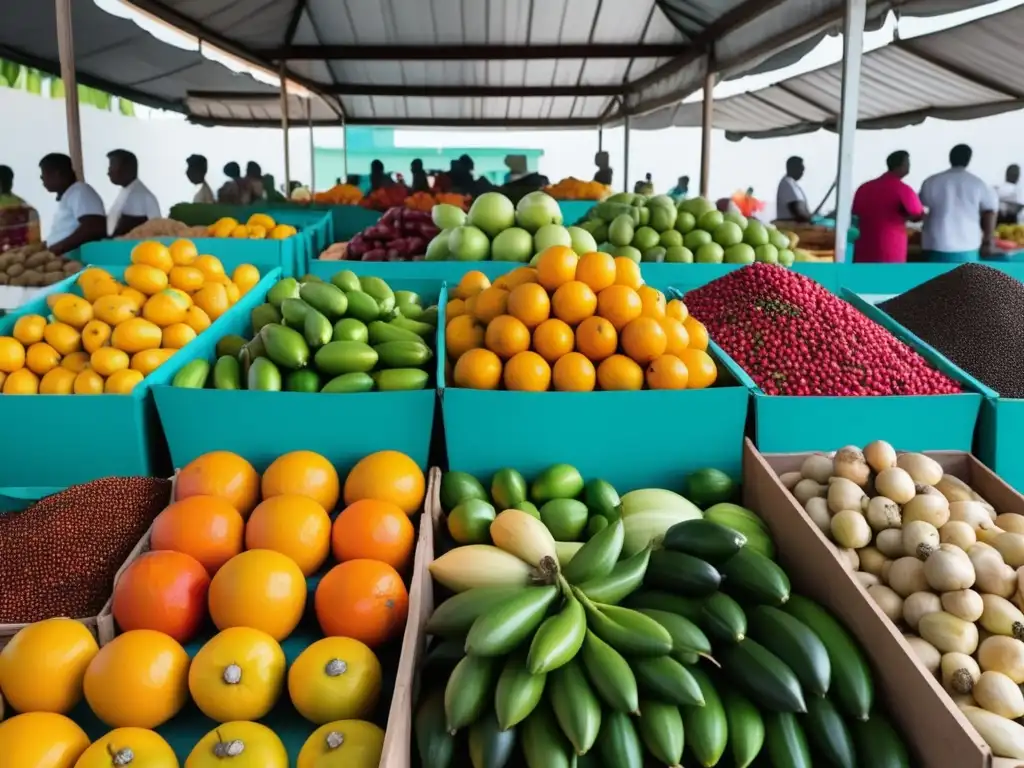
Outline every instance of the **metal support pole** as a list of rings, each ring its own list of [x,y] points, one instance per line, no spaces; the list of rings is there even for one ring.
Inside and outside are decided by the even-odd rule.
[[[343,180],[346,184],[348,181],[348,145],[347,126],[344,115],[342,117],[343,139]]]
[[[598,152],[603,152],[603,127],[598,127]]]
[[[848,232],[852,219],[852,203],[854,192],[853,165],[856,129],[857,125],[864,27],[866,15],[866,0],[846,0],[843,35],[842,89],[839,128],[839,148],[835,238],[835,261],[840,262],[845,259]]]
[[[714,71],[713,58],[711,54],[706,57],[707,65],[703,93],[700,180],[700,196],[707,198],[710,193],[710,173],[714,101],[715,76]]]
[[[75,64],[71,0],[56,0],[56,18],[58,49],[62,80],[64,85],[67,129],[69,153],[74,170],[79,180],[84,180],[83,154]]]
[[[631,118],[627,113],[624,123],[624,159],[623,182],[623,190],[629,192],[629,165],[630,143],[630,128]]]
[[[280,69],[281,119],[284,142],[284,151],[285,173],[284,187],[286,196],[290,198],[290,183],[291,179],[290,158],[289,133],[289,107],[287,87],[287,77],[286,62],[282,61]]]
[[[312,112],[312,98],[306,99],[306,105],[309,133],[310,167],[310,182],[309,189],[311,193],[315,192],[315,182],[316,178],[315,171],[315,155],[314,130]]]

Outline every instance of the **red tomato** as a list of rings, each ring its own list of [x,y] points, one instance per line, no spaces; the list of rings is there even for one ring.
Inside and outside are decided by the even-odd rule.
[[[127,568],[116,583],[113,596],[112,613],[121,630],[149,629],[163,632],[181,643],[186,643],[195,636],[206,615],[206,603],[210,579],[205,568],[193,557],[176,551],[163,550],[148,552],[142,555]]]

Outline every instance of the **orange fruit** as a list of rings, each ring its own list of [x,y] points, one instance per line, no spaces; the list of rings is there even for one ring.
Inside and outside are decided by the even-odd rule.
[[[452,299],[448,301],[445,309],[447,322],[449,322],[456,317],[457,317],[466,313],[466,302],[462,299]]]
[[[481,292],[492,284],[485,274],[477,270],[473,270],[466,273],[461,279],[452,294],[456,298],[465,300]]]
[[[498,316],[506,313],[509,291],[498,287],[490,286],[476,295],[473,310],[474,317],[485,325]]]
[[[211,581],[209,591],[209,613],[218,630],[241,626],[261,630],[279,642],[288,637],[300,621],[306,604],[307,590],[305,577],[296,563],[284,554],[267,549],[251,549],[237,555],[222,566]]]
[[[680,358],[685,365],[689,374],[687,386],[690,389],[701,389],[709,387],[714,384],[717,378],[717,367],[712,357],[705,351],[698,349],[691,348],[683,351]]]
[[[39,377],[27,368],[23,368],[6,375],[3,384],[3,389],[2,391],[4,395],[18,395],[37,394],[39,389]]]
[[[90,354],[107,344],[110,338],[112,331],[111,326],[102,320],[92,320],[82,329],[81,336],[81,342],[84,350]]]
[[[351,638],[374,648],[400,635],[405,627],[408,611],[408,593],[400,575],[393,567],[383,562],[367,559],[354,559],[337,565],[324,576],[317,587],[315,598],[315,609],[319,624],[325,636]]]
[[[295,494],[282,494],[265,499],[253,511],[245,525],[245,549],[268,549],[286,555],[296,563],[305,576],[310,576],[318,570],[329,554],[331,541],[331,520],[324,508],[316,501],[309,497]]]
[[[558,288],[552,298],[552,308],[555,316],[569,324],[574,326],[593,315],[597,306],[597,297],[588,285],[579,281],[569,281]]]
[[[170,349],[161,348],[145,350],[132,355],[130,363],[131,368],[140,372],[145,376],[147,376],[170,359],[178,350],[172,348]]]
[[[188,266],[193,264],[198,255],[198,250],[192,241],[183,239],[179,239],[171,243],[168,249],[170,255],[175,266]]]
[[[373,499],[392,502],[410,516],[421,509],[425,492],[425,479],[422,469],[408,456],[395,450],[385,450],[373,453],[362,459],[353,467],[344,484],[344,501],[347,506],[362,499]]]
[[[589,359],[579,352],[570,352],[556,361],[553,367],[552,377],[554,389],[558,391],[585,392],[594,391],[596,376],[594,365]]]
[[[615,354],[602,361],[597,368],[597,379],[600,389],[609,391],[620,390],[642,390],[644,382],[644,371],[637,363],[624,355]]]
[[[534,283],[538,281],[537,270],[533,267],[527,266],[523,266],[515,269],[496,280],[494,285],[499,285],[510,291],[522,284],[527,283]]]
[[[565,283],[575,280],[576,271],[579,258],[569,246],[555,245],[545,249],[539,254],[535,265],[539,284],[549,291],[554,291]]]
[[[148,320],[141,318],[132,318],[121,323],[114,328],[110,341],[111,346],[132,354],[147,350],[158,349],[162,342],[162,332],[159,326]]]
[[[668,317],[664,317],[658,320],[658,321],[665,333],[667,342],[665,352],[668,354],[677,356],[689,346],[689,335],[683,323],[676,319]]]
[[[346,507],[335,520],[331,532],[331,552],[339,562],[364,558],[383,562],[403,572],[411,563],[415,542],[415,529],[403,510],[391,502],[363,498]]]
[[[485,337],[485,345],[487,349],[495,353],[501,358],[507,360],[519,353],[528,350],[530,346],[530,331],[522,321],[510,315],[503,315],[496,318],[487,326]]]
[[[657,318],[656,319],[665,317],[666,311],[666,302],[665,295],[660,291],[650,286],[643,285],[636,289],[637,293],[641,300],[642,304],[642,316]]]
[[[173,749],[163,738],[154,731],[137,728],[123,728],[110,731],[92,743],[75,764],[75,768],[112,768],[117,765],[114,760],[124,761],[130,754],[134,763],[152,768],[174,768],[179,765]]]
[[[105,377],[109,376],[118,371],[129,368],[130,363],[130,359],[127,353],[113,347],[101,347],[94,351],[90,357],[90,365],[96,372]]]
[[[77,374],[90,365],[90,354],[79,350],[63,356],[61,366]]]
[[[699,320],[689,315],[683,322],[683,324],[689,335],[689,349],[707,350],[709,342],[709,336],[706,328]]]
[[[168,247],[157,241],[150,240],[138,243],[131,252],[130,259],[132,265],[148,265],[165,273],[169,273],[175,262]]]
[[[104,296],[111,295],[118,295],[121,289],[121,284],[108,275],[85,284],[81,284],[83,295],[86,301],[91,303]]]
[[[225,499],[213,496],[195,495],[173,502],[158,515],[151,526],[151,550],[171,550],[189,555],[201,564],[211,576],[231,558],[243,551],[244,521],[236,509]]]
[[[98,320],[106,323],[112,327],[130,318],[138,315],[146,297],[141,294],[141,301],[137,304],[134,296],[120,294],[101,297],[94,302],[93,307],[94,317]]]
[[[616,272],[615,284],[629,287],[635,290],[642,286],[644,282],[642,278],[640,266],[638,264],[627,257],[615,257],[614,262],[615,262]]]
[[[104,386],[104,392],[110,394],[129,394],[144,378],[142,373],[138,371],[130,369],[117,371],[108,377]]]
[[[251,264],[241,264],[235,268],[232,274],[232,281],[237,287],[241,294],[245,294],[255,286],[260,280],[260,274],[258,268]]]
[[[495,390],[500,386],[502,373],[502,363],[499,357],[489,349],[476,348],[468,351],[460,356],[454,367],[453,378],[455,386],[465,388],[487,390]]]
[[[134,314],[140,313],[142,305],[145,303],[146,296],[139,291],[130,287],[126,286],[121,288],[117,295],[128,300],[134,308]],[[106,319],[102,317],[98,319]],[[117,323],[109,323],[113,325]]]
[[[187,643],[195,636],[205,618],[210,577],[204,566],[188,554],[171,550],[148,551],[133,560],[117,578],[112,597],[112,615],[121,630],[148,629],[164,633],[181,643]]]
[[[0,753],[5,768],[28,766],[35,768],[69,768],[81,765],[79,758],[89,747],[90,739],[73,720],[63,715],[49,712],[30,712],[12,717],[0,724]]]
[[[602,252],[590,252],[580,257],[576,272],[575,279],[586,284],[596,293],[614,284],[616,277],[616,266],[614,258],[609,254]]]
[[[483,346],[485,335],[485,326],[469,313],[459,316],[450,321],[445,328],[445,341],[448,357],[456,361],[463,354],[469,350]]]
[[[646,368],[645,377],[648,387],[653,390],[658,389],[686,389],[688,380],[688,370],[685,364],[675,354],[663,354],[650,362]]]
[[[34,314],[20,316],[16,321],[12,332],[12,336],[23,345],[27,346],[37,342],[42,341],[44,331],[46,324],[46,320],[43,316]]]
[[[275,459],[263,474],[261,486],[264,500],[281,495],[304,495],[319,503],[324,510],[334,511],[339,495],[339,478],[336,469],[324,456],[311,451],[300,450],[287,453]]]
[[[533,329],[550,316],[550,300],[547,293],[543,287],[536,283],[525,283],[511,290],[508,301],[508,314],[522,321],[529,329]]]
[[[93,317],[93,308],[91,303],[80,297],[68,295],[58,300],[52,308],[52,313],[55,319],[72,327],[81,330]]]
[[[538,353],[549,363],[553,363],[559,358],[573,350],[574,342],[573,330],[567,323],[560,319],[550,318],[539,325],[533,332],[533,349]]]
[[[208,282],[193,294],[192,298],[196,306],[203,310],[212,321],[217,319],[231,307],[226,287],[222,284],[214,282]]]
[[[26,359],[26,350],[22,343],[11,337],[0,337],[0,372],[9,373],[22,369],[25,365]]]
[[[622,331],[621,338],[622,347],[625,354],[640,364],[645,364],[665,353],[667,342],[666,334],[657,320],[650,317],[640,317],[629,322]]]
[[[684,302],[679,299],[672,299],[666,303],[666,317],[673,318],[683,323],[689,316],[689,312]]]
[[[95,371],[87,368],[78,373],[73,384],[73,390],[74,394],[79,395],[102,394],[104,390],[104,380],[102,376]]]
[[[37,375],[42,376],[59,366],[60,362],[60,356],[54,348],[45,342],[38,342],[29,346],[25,353],[25,367]]]
[[[205,277],[201,271],[194,267],[188,266],[175,266],[170,270],[169,277],[169,284],[173,287],[191,293],[202,287],[205,282]]]
[[[598,295],[597,314],[610,321],[616,331],[620,331],[631,321],[642,314],[642,302],[636,291],[629,287],[622,285],[613,285],[601,291]]]
[[[221,261],[217,258],[211,255],[198,255],[192,265],[201,271],[208,280],[212,279],[219,276],[225,276],[225,270]]]
[[[197,337],[196,331],[185,322],[172,324],[163,329],[162,338],[162,347],[172,349],[179,349],[185,346]]]
[[[205,311],[198,307],[193,305],[188,308],[185,321],[197,334],[207,329],[211,324],[210,318]]]
[[[64,714],[71,711],[82,698],[82,681],[88,665],[98,651],[97,641],[83,623],[66,618],[53,618],[24,625],[0,652],[0,688],[7,703],[20,712],[48,712]]]
[[[48,324],[44,330],[44,340],[62,355],[67,356],[82,349],[80,332],[68,324],[60,322],[54,322]],[[4,340],[0,338],[0,370],[7,370],[4,363],[6,356],[3,349]]]
[[[545,391],[549,388],[551,379],[551,370],[547,362],[538,353],[531,351],[524,351],[515,355],[506,363],[503,376],[503,380],[506,388],[511,391],[521,391],[540,392]]]
[[[465,300],[464,304],[466,314],[473,316],[475,311],[475,307],[477,299],[478,294],[474,294]]]
[[[51,370],[40,379],[38,389],[38,394],[63,395],[72,394],[74,381],[76,377],[75,373],[63,367],[58,367]],[[3,384],[2,378],[6,374],[0,374],[0,384]]]
[[[233,306],[241,297],[241,292],[238,286],[229,281],[224,284],[229,303]]]
[[[598,362],[615,353],[618,345],[618,334],[610,321],[602,317],[595,316],[586,319],[576,328],[576,344],[577,350],[593,362]]]
[[[260,487],[260,477],[251,464],[241,456],[227,451],[214,451],[202,455],[191,461],[176,475],[175,499],[179,500],[194,496],[215,496],[226,500],[246,519],[259,501]]]
[[[316,641],[300,654],[288,669],[288,693],[294,707],[302,716],[313,723],[319,724],[341,719],[370,717],[379,699],[382,673],[381,665],[373,651],[360,641],[345,637],[327,637]],[[318,762],[305,763],[300,755],[296,768],[327,768],[330,763]],[[336,752],[327,761],[344,757]],[[336,768],[350,764],[346,762],[338,762]],[[376,757],[371,765],[377,765],[380,759]],[[357,762],[356,767],[365,765]]]
[[[124,278],[129,286],[148,296],[163,290],[168,287],[168,275],[159,268],[146,264],[133,264],[125,269]]]
[[[203,645],[192,661],[189,671],[189,688],[192,699],[206,716],[218,723],[259,719],[266,716],[276,702],[284,686],[286,663],[285,655],[278,642],[264,632],[246,627],[233,627],[219,633]]]

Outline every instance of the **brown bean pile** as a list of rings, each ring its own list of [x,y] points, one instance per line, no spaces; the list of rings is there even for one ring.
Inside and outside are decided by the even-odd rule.
[[[0,623],[27,623],[54,617],[87,618],[98,614],[111,593],[115,574],[157,515],[169,502],[171,484],[169,480],[139,477],[107,478],[71,487],[41,500],[24,510],[0,515]]]

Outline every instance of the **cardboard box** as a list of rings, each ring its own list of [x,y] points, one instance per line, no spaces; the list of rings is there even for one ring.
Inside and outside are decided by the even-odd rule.
[[[777,478],[782,472],[797,471],[808,454],[760,454],[748,439],[744,451],[743,490],[744,504],[758,512],[767,523],[774,538],[780,562],[789,574],[795,591],[818,601],[836,615],[860,642],[875,671],[876,697],[899,728],[907,743],[925,768],[1020,768],[1024,761],[993,758],[990,748],[953,703],[936,679],[917,659],[897,627],[880,610],[838,558],[835,549]],[[951,451],[926,452],[943,466],[944,471],[966,481],[999,511],[1024,513],[1024,498],[968,453]]]

